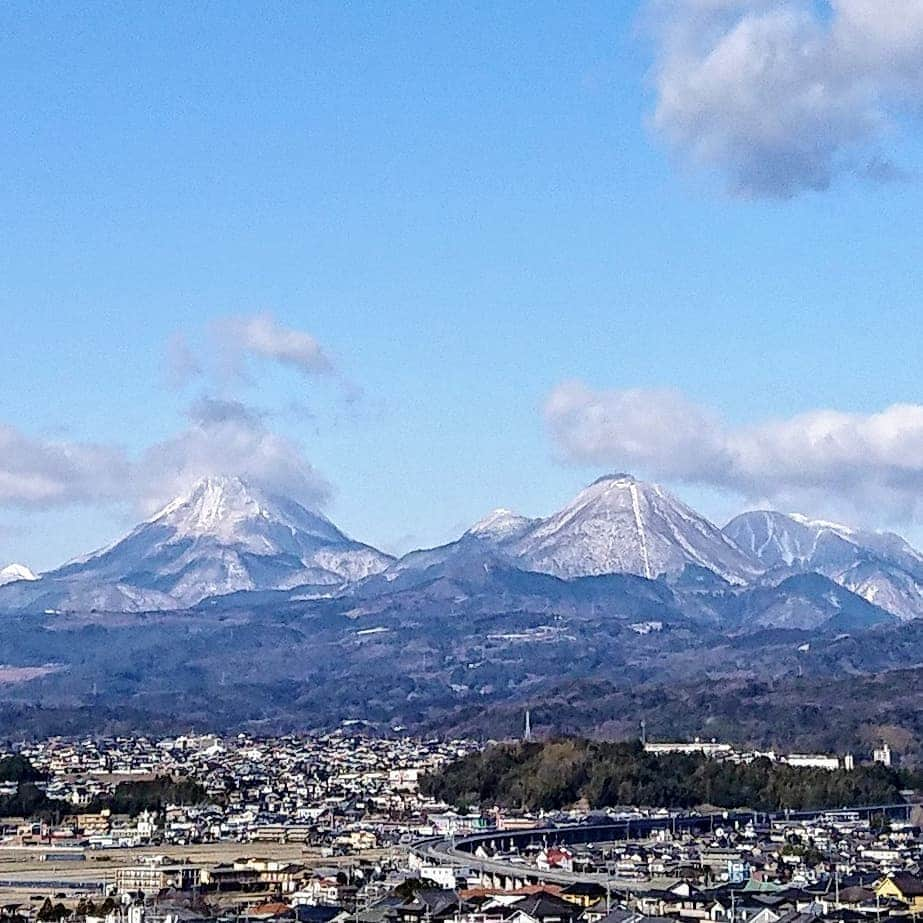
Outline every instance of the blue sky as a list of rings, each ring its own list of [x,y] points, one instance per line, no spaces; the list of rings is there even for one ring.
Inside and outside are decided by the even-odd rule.
[[[666,481],[717,520],[759,501],[919,531],[915,499],[923,478],[919,448],[921,240],[920,132],[909,112],[917,87],[904,75],[875,70],[879,90],[868,100],[838,77],[842,105],[806,124],[829,144],[807,167],[784,144],[806,136],[803,110],[762,143],[746,113],[701,96],[666,109],[685,66],[701,77],[702,51],[678,53],[673,27],[687,30],[703,16],[692,0],[671,4],[283,4],[7,4],[0,11],[2,53],[0,161],[0,428],[7,428],[6,465],[0,456],[0,558],[45,568],[112,539],[188,472],[222,461],[223,447],[185,463],[190,410],[206,399],[245,409],[316,472],[328,515],[353,535],[393,551],[447,539],[497,505],[535,515],[553,511],[600,471],[628,468]],[[254,318],[316,339],[333,371],[302,367],[227,334],[228,319]],[[696,432],[680,443],[646,428],[649,416],[668,421],[677,402]],[[784,4],[803,18],[770,34],[783,45],[829,23],[798,4]],[[817,458],[818,410],[838,410],[833,457]],[[549,419],[549,396],[573,380],[585,388],[564,419]],[[47,494],[22,487],[36,465],[60,480]],[[728,36],[761,6],[744,3],[722,27]],[[75,475],[72,456],[90,443],[100,452]],[[177,349],[201,371],[176,377]],[[784,456],[795,470],[777,478],[771,459]],[[635,428],[621,424],[628,390]],[[905,413],[879,416],[894,404],[911,405]],[[881,119],[850,120],[863,107]],[[770,439],[766,464],[752,461]],[[783,420],[784,438],[764,426]]]

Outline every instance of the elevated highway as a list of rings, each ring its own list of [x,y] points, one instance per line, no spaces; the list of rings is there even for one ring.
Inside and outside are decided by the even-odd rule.
[[[684,815],[680,814],[634,818],[598,823],[545,827],[512,831],[493,830],[456,838],[429,838],[415,843],[411,850],[423,864],[478,870],[480,877],[494,887],[511,888],[547,883],[565,886],[581,882],[594,882],[614,890],[629,890],[643,886],[636,881],[619,880],[604,873],[576,873],[559,870],[543,870],[527,864],[493,857],[497,852],[521,852],[530,846],[570,846],[648,838],[658,831],[705,833],[717,827],[737,827],[753,822],[759,825],[771,822],[812,820],[841,811],[825,809],[812,811],[768,813],[745,811]],[[866,817],[883,813],[892,819],[907,820],[914,805],[903,803],[842,809]]]

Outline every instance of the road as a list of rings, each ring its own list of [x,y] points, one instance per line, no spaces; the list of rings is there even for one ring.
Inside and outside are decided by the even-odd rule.
[[[482,845],[491,852],[506,846],[520,849],[533,844],[573,845],[616,841],[629,838],[643,838],[661,830],[704,832],[715,827],[756,822],[810,820],[832,812],[828,809],[822,810],[768,814],[752,812],[725,812],[707,815],[678,815],[638,818],[601,824],[587,824],[514,831],[492,831],[454,839],[432,838],[415,843],[411,850],[423,862],[458,868],[472,868],[501,880],[568,885],[579,882],[595,882],[616,890],[629,890],[640,886],[638,882],[617,879],[602,873],[574,873],[561,870],[542,870],[533,866],[477,856],[475,852]],[[907,818],[914,805],[904,803],[896,805],[875,805],[846,809],[867,816],[883,813],[891,817]]]

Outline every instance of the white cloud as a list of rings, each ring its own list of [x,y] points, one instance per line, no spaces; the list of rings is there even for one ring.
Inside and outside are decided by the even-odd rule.
[[[268,487],[316,509],[326,503],[331,487],[310,463],[298,443],[269,429],[264,417],[238,402],[205,398],[194,402],[187,412],[188,423],[180,432],[147,448],[135,459],[117,447],[30,437],[12,427],[0,425],[0,507],[51,509],[83,503],[97,503],[127,507],[135,513],[150,513],[206,475],[237,475]]]
[[[923,0],[829,0],[825,3],[802,0],[653,0],[651,7],[658,49],[653,76],[657,94],[653,125],[677,150],[689,154],[695,163],[724,172],[732,192],[752,196],[789,197],[809,189],[824,190],[838,172],[845,169],[881,181],[902,175],[878,149],[902,115],[918,115],[923,101]]]
[[[545,405],[545,419],[557,451],[563,460],[639,472],[647,476],[734,491],[748,500],[825,513],[851,512],[872,517],[875,523],[923,520],[923,405],[897,404],[871,415],[820,410],[750,426],[728,427],[714,413],[691,402],[675,391],[594,390],[580,382],[567,382],[554,389]]]
[[[28,435],[12,426],[0,424],[0,505],[27,508],[41,508],[79,503],[112,500],[122,491],[131,466],[127,455],[119,448],[90,443],[47,439]]]
[[[206,398],[193,403],[188,412],[188,426],[176,435],[148,448],[133,468],[134,496],[144,512],[151,513],[204,476],[221,474],[239,476],[286,495],[313,509],[321,508],[329,496],[330,486],[309,462],[298,443],[268,429],[264,417],[239,402]]]
[[[545,409],[546,419],[556,443],[566,456],[575,460],[606,464],[615,456],[631,467],[656,468],[662,477],[688,479],[697,467],[711,471],[723,464],[724,447],[716,436],[718,425],[704,411],[687,401],[678,392],[634,390],[595,392],[579,381],[559,385],[549,397]]]
[[[248,359],[259,358],[286,365],[305,375],[327,374],[334,371],[333,364],[316,339],[310,333],[281,325],[270,313],[229,317],[216,322],[213,328],[226,348],[231,361],[237,366]]]
[[[194,401],[187,409],[185,425],[174,435],[132,454],[117,446],[29,435],[14,426],[0,423],[0,507],[39,510],[91,503],[123,508],[132,515],[151,513],[205,475],[238,475],[289,496],[316,510],[325,505],[331,487],[309,462],[300,443],[270,427],[267,415],[256,412],[239,401],[206,397]],[[304,375],[333,375],[351,401],[357,393],[338,373],[317,340],[308,333],[281,325],[269,314],[226,317],[211,327],[212,349],[193,349],[184,334],[178,332],[167,342],[166,380],[180,390],[196,379],[216,387],[222,377],[216,365],[229,365],[243,375],[248,365],[259,359],[288,365]],[[304,416],[303,402],[291,404]]]

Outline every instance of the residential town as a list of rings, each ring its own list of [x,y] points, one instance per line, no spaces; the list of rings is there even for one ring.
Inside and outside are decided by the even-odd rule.
[[[475,745],[466,741],[424,741],[406,738],[374,739],[343,732],[319,737],[286,737],[258,740],[243,734],[226,740],[207,735],[163,739],[131,738],[69,740],[55,739],[24,745],[16,751],[50,779],[43,786],[46,796],[84,807],[111,793],[120,782],[165,777],[189,779],[202,787],[205,797],[201,804],[168,807],[159,823],[147,811],[131,817],[110,816],[103,813],[78,813],[52,829],[46,823],[33,832],[4,830],[24,844],[43,843],[59,848],[84,847],[99,849],[159,844],[180,846],[221,842],[255,842],[300,843],[318,847],[330,853],[392,845],[439,831],[440,816],[418,796],[417,783],[422,774],[471,751]]]
[[[348,727],[324,736],[275,738],[198,736],[168,738],[53,739],[7,746],[0,756],[23,758],[42,778],[35,785],[52,804],[69,803],[73,810],[0,819],[0,917],[13,923],[68,920],[74,923],[195,923],[220,920],[259,923],[433,923],[661,923],[665,920],[722,923],[806,923],[911,917],[923,910],[923,811],[912,802],[887,811],[831,810],[810,816],[774,817],[715,812],[693,830],[665,810],[629,808],[600,817],[581,809],[535,814],[443,804],[420,792],[423,775],[478,749],[474,741],[367,737]],[[111,807],[132,784],[168,778],[195,784],[195,799],[120,812]],[[580,835],[604,824],[619,832],[601,840]],[[714,759],[730,759],[734,749],[708,743]],[[0,798],[16,792],[18,782],[0,783]]]

